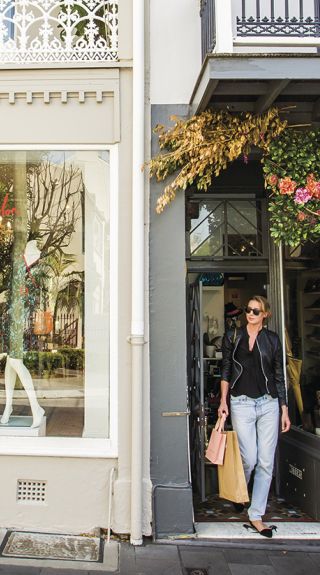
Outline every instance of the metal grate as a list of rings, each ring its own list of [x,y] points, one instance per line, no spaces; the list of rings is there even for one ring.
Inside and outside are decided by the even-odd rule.
[[[102,563],[104,556],[104,543],[103,538],[82,536],[76,536],[64,534],[57,534],[11,531],[9,530],[6,534],[0,547],[0,557],[25,559],[71,561],[93,562]],[[62,572],[67,574],[67,569]],[[44,568],[43,572],[48,571]]]
[[[186,568],[186,571],[187,575],[208,575],[208,571],[206,569],[200,568]]]
[[[22,480],[17,480],[17,502],[23,503],[42,504],[46,502],[46,492],[47,482],[42,480],[31,480],[26,479]]]

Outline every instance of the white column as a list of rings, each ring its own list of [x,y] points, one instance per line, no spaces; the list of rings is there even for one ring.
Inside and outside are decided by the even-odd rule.
[[[232,0],[215,0],[216,29],[216,44],[214,52],[217,53],[233,53],[233,37],[232,14]]]
[[[131,543],[135,545],[142,545],[142,482],[143,472],[142,462],[143,440],[143,357],[144,335],[144,176],[142,169],[144,158],[144,68],[145,61],[144,28],[144,0],[135,0],[133,8],[133,114],[132,169],[132,302],[131,335],[130,339],[132,348],[132,428],[131,503]]]

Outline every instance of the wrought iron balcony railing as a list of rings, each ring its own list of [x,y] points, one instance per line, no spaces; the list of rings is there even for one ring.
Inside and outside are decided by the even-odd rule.
[[[216,34],[215,27],[215,0],[201,0],[200,10],[201,22],[202,53],[202,59],[204,59],[207,53],[213,51],[215,44],[215,39]]]
[[[93,0],[0,0],[0,64],[59,63],[85,62],[90,63],[117,60],[118,54],[118,0],[105,1]]]
[[[254,45],[258,45],[260,38],[262,46],[265,38],[268,46],[272,46],[272,37],[279,46],[279,41],[287,45],[291,42],[292,45],[320,45],[317,43],[320,36],[320,0],[201,0],[201,8],[200,12],[202,28],[202,54],[203,58],[215,48],[217,52],[225,51],[226,45],[244,45],[247,37],[247,43],[254,41]],[[221,41],[221,37],[230,37],[230,41]]]
[[[270,0],[266,11],[265,6],[266,2],[256,1],[254,13],[249,14],[249,6],[250,2],[243,0],[241,17],[237,16],[237,36],[282,36],[286,37],[290,36],[299,37],[311,36],[316,37],[320,36],[319,2],[316,1],[312,9],[313,15],[310,14],[310,2],[302,1],[286,0],[280,1]],[[309,12],[305,13],[308,8]]]

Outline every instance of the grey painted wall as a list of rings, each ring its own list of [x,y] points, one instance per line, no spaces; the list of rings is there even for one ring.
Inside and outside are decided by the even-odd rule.
[[[150,353],[151,375],[150,407],[151,411],[151,476],[154,492],[153,506],[154,512],[153,523],[156,536],[178,533],[193,533],[193,523],[192,490],[189,477],[187,417],[164,417],[161,412],[186,411],[187,407],[186,323],[185,281],[185,244],[184,193],[179,194],[174,202],[160,216],[155,213],[156,200],[165,186],[152,180],[151,185],[150,218]],[[158,105],[152,107],[152,127],[159,123],[168,125],[170,115],[187,116],[188,106],[174,106]],[[157,137],[153,135],[152,146],[152,156],[158,151]]]

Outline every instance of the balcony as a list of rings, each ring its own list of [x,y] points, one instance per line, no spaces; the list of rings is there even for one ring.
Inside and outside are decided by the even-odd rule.
[[[202,55],[203,61],[208,53],[230,53],[239,51],[244,47],[293,48],[316,48],[320,46],[320,0],[201,0],[201,7],[200,11],[202,32]]]
[[[291,124],[305,126],[320,126],[320,0],[201,0],[200,14],[202,26],[202,66],[190,100],[191,108],[195,114],[208,108],[215,109],[225,109],[238,113],[247,111],[258,114],[265,112],[270,106],[277,105]]]
[[[93,64],[118,60],[118,0],[105,1],[93,0],[0,0],[0,65],[45,64],[51,64],[82,63]]]

